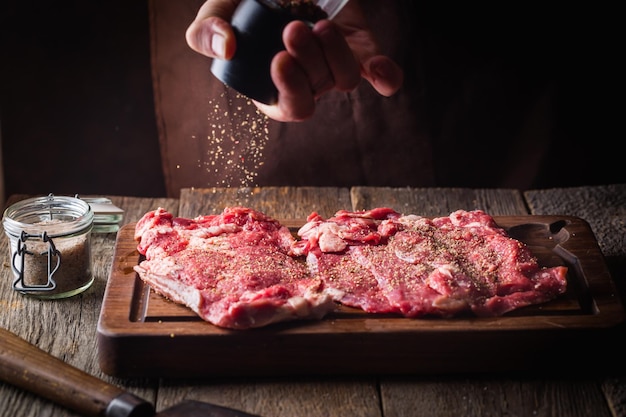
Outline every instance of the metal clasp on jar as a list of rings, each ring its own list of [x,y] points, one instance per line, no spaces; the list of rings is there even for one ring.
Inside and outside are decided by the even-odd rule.
[[[53,241],[45,231],[41,234],[41,241],[48,244],[47,250],[39,253],[35,253],[28,250],[26,242],[29,238],[37,237],[40,235],[32,235],[22,231],[19,239],[17,242],[17,249],[12,258],[12,267],[18,277],[13,284],[13,288],[18,291],[38,291],[45,292],[54,290],[56,287],[56,283],[53,278],[54,273],[57,271],[61,263],[61,254],[56,248]],[[47,278],[46,283],[38,284],[27,284],[25,281],[25,267],[27,263],[26,258],[27,255],[33,257],[31,265],[39,265],[42,263],[35,260],[35,256],[47,256],[46,271]],[[20,266],[15,266],[19,256]],[[34,267],[35,271],[29,271],[36,275],[38,271]],[[56,265],[52,266],[56,258]]]

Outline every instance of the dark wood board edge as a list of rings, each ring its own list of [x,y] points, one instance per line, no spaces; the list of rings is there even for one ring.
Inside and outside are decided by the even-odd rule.
[[[598,309],[597,314],[534,317],[464,318],[426,321],[427,326],[415,328],[420,319],[357,317],[348,319],[333,319],[310,322],[284,323],[266,328],[243,332],[221,329],[201,321],[175,322],[131,322],[130,316],[137,277],[132,268],[140,259],[133,239],[134,223],[123,226],[118,235],[111,274],[105,293],[98,328],[99,364],[105,373],[116,376],[193,376],[195,372],[204,375],[209,372],[219,375],[235,375],[243,370],[250,374],[277,374],[285,355],[269,356],[263,361],[256,360],[246,368],[240,359],[236,364],[224,358],[220,363],[201,366],[169,361],[163,352],[177,352],[177,358],[200,355],[199,344],[219,356],[237,346],[238,358],[258,355],[258,346],[275,351],[294,349],[300,352],[314,345],[334,346],[333,356],[342,363],[332,368],[335,373],[359,373],[354,367],[355,362],[372,364],[366,368],[368,372],[444,372],[472,368],[458,356],[458,349],[446,350],[445,346],[464,346],[468,354],[479,346],[481,354],[476,366],[482,369],[502,369],[501,357],[486,359],[485,343],[510,343],[513,350],[504,356],[516,356],[520,346],[528,346],[529,337],[537,339],[537,343],[553,345],[564,341],[580,343],[579,336],[610,327],[625,320],[621,302],[612,297],[613,285],[597,247],[586,248],[599,257],[589,285]],[[297,361],[295,357],[288,373],[324,373],[323,361]],[[593,237],[587,223],[581,219],[568,216],[569,230],[582,236],[587,240]],[[528,216],[494,217],[505,227],[530,220]],[[393,353],[394,361],[381,359],[377,356],[397,345],[404,346],[403,351]],[[563,216],[532,216],[532,220],[541,223],[563,220]],[[528,364],[518,357],[515,362],[521,369]],[[154,367],[154,362],[165,361],[161,367]],[[149,367],[145,360],[146,355],[151,358]],[[398,362],[402,357],[405,363],[398,367]],[[446,362],[435,365],[437,358]],[[364,350],[358,346],[370,346]]]
[[[356,337],[350,334],[338,332],[333,333],[284,335],[266,332],[238,334],[227,337],[206,337],[201,335],[155,334],[138,337],[109,337],[99,334],[99,363],[103,372],[116,377],[181,377],[248,376],[322,375],[326,374],[353,375],[514,371],[550,367],[556,365],[555,352],[576,352],[583,357],[583,346],[591,335],[586,332],[575,332],[561,328],[557,331],[476,332],[470,329],[445,338],[436,333],[406,334],[387,333],[371,337]]]

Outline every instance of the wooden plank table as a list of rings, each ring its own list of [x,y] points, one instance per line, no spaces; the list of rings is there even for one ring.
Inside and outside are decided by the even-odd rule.
[[[625,330],[622,325],[597,340],[589,340],[588,354],[580,354],[581,349],[554,352],[555,359],[566,366],[530,372],[392,376],[382,375],[324,377],[275,377],[235,378],[219,377],[195,379],[139,378],[128,379],[111,377],[100,370],[97,357],[96,328],[114,251],[115,233],[93,235],[95,283],[87,292],[67,300],[43,301],[27,298],[13,291],[7,249],[0,278],[0,325],[51,354],[78,368],[123,388],[154,403],[158,411],[185,399],[195,399],[228,406],[264,416],[357,416],[380,417],[416,416],[582,416],[613,417],[626,415],[626,372],[623,357],[625,346],[618,334]],[[183,189],[180,200],[109,196],[114,203],[125,210],[123,224],[135,222],[146,212],[160,206],[180,216],[191,216],[221,212],[224,206],[238,204],[253,207],[277,218],[303,218],[314,210],[327,217],[339,209],[362,209],[385,205],[402,212],[433,216],[446,215],[457,209],[482,209],[493,215],[558,214],[581,217],[590,223],[623,299],[626,271],[626,184],[603,186],[527,191],[487,189],[329,188]],[[0,382],[0,416],[77,416],[70,411],[6,384]],[[7,248],[7,239],[3,234],[1,245]],[[9,204],[19,197],[9,198]]]

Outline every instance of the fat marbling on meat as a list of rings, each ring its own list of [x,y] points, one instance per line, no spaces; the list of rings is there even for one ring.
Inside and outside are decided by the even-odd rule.
[[[157,292],[174,301],[188,306],[206,321],[224,328],[246,329],[294,319],[320,319],[335,309],[338,303],[373,313],[389,313],[412,318],[430,316],[449,317],[469,313],[479,316],[498,316],[525,306],[547,302],[564,293],[567,287],[567,266],[541,267],[525,243],[512,238],[486,212],[457,210],[448,216],[431,219],[415,215],[404,215],[385,207],[353,212],[341,210],[328,220],[313,212],[295,238],[287,228],[259,211],[243,207],[229,207],[218,215],[201,216],[191,219],[176,217],[161,208],[145,214],[135,227],[138,251],[146,257],[135,269],[140,277]]]
[[[323,291],[320,278],[310,276],[305,265],[289,254],[295,240],[289,230],[278,222],[257,211],[242,207],[233,207],[224,209],[223,214],[202,216],[193,219],[179,218],[161,208],[145,214],[136,225],[135,238],[138,242],[138,251],[147,258],[134,268],[141,278],[154,290],[175,302],[186,305],[206,321],[221,327],[236,329],[244,329],[264,326],[272,323],[295,319],[318,319],[336,307],[329,294]]]
[[[472,312],[478,316],[498,316],[521,307],[546,302],[565,292],[567,268],[563,266],[545,268],[540,266],[528,247],[523,243],[508,236],[504,229],[498,226],[491,216],[480,210],[468,211],[458,210],[448,216],[431,219],[413,215],[402,215],[386,207],[372,210],[353,212],[339,210],[333,218],[325,219],[315,213],[311,214],[298,233],[301,239],[294,244],[294,253],[306,256],[312,275],[319,276],[338,302],[374,313],[394,313],[409,317],[435,316],[450,317],[465,312]]]

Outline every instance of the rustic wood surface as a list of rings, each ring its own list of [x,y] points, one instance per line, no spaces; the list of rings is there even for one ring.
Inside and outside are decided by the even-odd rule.
[[[408,319],[392,315],[369,315],[358,309],[340,307],[322,320],[287,322],[248,331],[232,331],[207,324],[192,311],[157,294],[139,279],[133,267],[141,262],[134,237],[135,223],[128,224],[118,232],[113,262],[98,324],[98,348],[101,368],[110,375],[125,377],[149,376],[156,377],[187,377],[253,375],[257,376],[342,374],[399,374],[474,371],[544,370],[553,364],[552,353],[555,349],[571,350],[582,343],[594,328],[601,332],[624,320],[624,311],[612,279],[588,223],[574,216],[554,215],[518,215],[514,216],[494,216],[496,222],[522,241],[530,244],[542,266],[571,265],[566,259],[573,256],[578,262],[569,272],[569,289],[564,295],[550,302],[521,309],[501,317],[479,318],[470,316],[447,319]],[[556,256],[554,249],[557,243],[567,257]],[[306,221],[301,219],[293,226],[299,228]]]
[[[415,416],[582,416],[613,417],[626,415],[626,371],[623,358],[626,347],[622,341],[623,325],[601,340],[590,340],[590,354],[573,356],[564,351],[554,352],[554,360],[568,364],[564,372],[536,371],[525,373],[476,373],[440,375],[333,377],[159,379],[155,378],[122,379],[110,377],[100,370],[97,357],[96,328],[115,245],[115,233],[93,235],[95,284],[85,293],[66,300],[42,301],[22,296],[11,289],[12,275],[6,250],[0,278],[0,326],[12,332],[56,357],[86,372],[123,388],[154,403],[158,411],[185,399],[195,399],[228,406],[264,416],[351,416],[384,417]],[[114,203],[125,210],[124,224],[136,221],[146,212],[161,206],[174,213],[185,216],[220,211],[227,205],[239,204],[252,206],[277,217],[286,212],[299,219],[314,210],[325,216],[346,208],[361,209],[384,205],[405,213],[428,215],[444,215],[456,209],[483,209],[493,215],[554,214],[573,215],[587,220],[593,229],[623,298],[626,273],[626,184],[608,186],[530,191],[523,193],[513,190],[423,189],[356,188],[350,189],[281,188],[234,190],[184,190],[180,200],[110,196]],[[0,416],[78,416],[72,412],[0,381]],[[607,362],[590,370],[586,364],[590,357]],[[2,234],[0,245],[7,249],[7,238]]]

